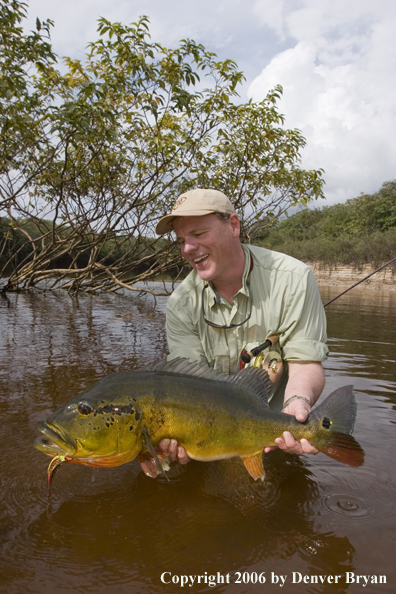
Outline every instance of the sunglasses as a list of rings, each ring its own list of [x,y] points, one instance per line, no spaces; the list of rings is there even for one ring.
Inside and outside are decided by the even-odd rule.
[[[249,296],[249,312],[247,317],[241,322],[236,324],[224,325],[217,324],[207,319],[205,315],[204,302],[204,295],[205,291],[209,286],[208,284],[204,285],[202,292],[202,315],[204,320],[206,324],[212,327],[220,329],[230,329],[238,327],[245,323],[250,319],[252,312],[252,295],[250,289],[249,283],[247,283],[248,292]]]

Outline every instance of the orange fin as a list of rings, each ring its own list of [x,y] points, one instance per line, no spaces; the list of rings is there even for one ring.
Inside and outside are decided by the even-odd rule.
[[[247,470],[253,479],[257,480],[260,478],[263,482],[265,477],[265,472],[263,467],[262,456],[262,451],[258,453],[248,457],[241,457],[242,460]]]
[[[156,450],[151,443],[147,430],[143,425],[142,429],[143,441],[146,449],[141,452],[138,458],[145,474],[153,478],[162,473],[166,476],[165,472],[170,469],[169,462],[166,454],[160,450]]]
[[[138,455],[137,457],[141,465],[143,472],[148,476],[152,478],[156,478],[161,472],[157,467],[156,463],[154,459],[151,455],[149,451],[146,450]]]
[[[332,438],[330,442],[324,446],[317,447],[319,450],[328,456],[346,465],[353,467],[358,467],[364,464],[364,451],[354,437],[345,433],[334,432],[332,434]]]
[[[144,450],[146,451],[141,452],[137,457],[141,465],[143,472],[148,476],[155,478],[159,475],[170,469],[169,462],[167,454],[160,451],[155,451],[155,458],[148,450]]]

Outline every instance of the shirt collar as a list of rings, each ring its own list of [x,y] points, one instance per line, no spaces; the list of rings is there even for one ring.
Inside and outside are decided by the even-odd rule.
[[[242,279],[242,288],[237,292],[249,296],[248,282],[250,273],[253,269],[254,264],[252,255],[248,247],[244,244],[242,244],[242,248],[245,254],[245,264]]]
[[[245,263],[242,278],[242,286],[240,290],[235,295],[241,294],[249,296],[248,281],[250,273],[253,268],[253,257],[249,249],[245,244],[241,244],[245,255]],[[208,296],[210,296],[209,301],[209,307],[215,307],[216,303],[220,303],[222,298],[217,292],[213,286],[212,282],[208,282],[209,288]]]

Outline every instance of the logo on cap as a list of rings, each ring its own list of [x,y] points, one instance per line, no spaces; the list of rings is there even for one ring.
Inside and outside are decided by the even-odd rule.
[[[184,203],[187,198],[187,196],[185,195],[183,195],[179,197],[175,203],[174,208],[173,206],[173,211],[177,210],[177,208],[178,208]]]

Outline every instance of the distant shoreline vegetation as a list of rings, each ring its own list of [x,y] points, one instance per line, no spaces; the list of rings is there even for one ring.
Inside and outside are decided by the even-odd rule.
[[[272,226],[262,230],[254,240],[254,244],[290,255],[305,262],[317,262],[324,265],[342,265],[358,267],[367,264],[378,266],[396,257],[396,180],[384,183],[379,191],[371,195],[365,194],[349,200],[345,203],[326,206],[321,209],[304,209],[284,219],[275,221]],[[0,266],[5,264],[12,251],[15,255],[14,265],[19,265],[33,259],[33,251],[22,230],[29,233],[30,237],[40,236],[42,229],[38,229],[37,222],[26,220],[16,229],[7,217],[0,217],[0,241],[3,245],[3,253],[0,253]],[[135,239],[125,237],[123,243],[109,239],[102,247],[103,261],[109,266],[133,252],[130,245]],[[140,273],[155,266],[155,251],[151,247],[152,240],[147,238],[142,243],[138,269]],[[167,272],[167,278],[183,278],[190,271],[180,263],[179,267],[175,265],[174,269]],[[86,266],[88,257],[82,248],[80,254],[73,254],[77,268]],[[65,267],[70,265],[71,254],[65,254],[59,260],[55,260],[49,268],[60,266]],[[40,227],[47,224],[51,228],[52,222],[42,220]]]
[[[379,191],[371,195],[365,194],[349,200],[345,203],[326,206],[321,209],[304,209],[284,219],[276,221],[274,225],[260,232],[253,243],[266,248],[285,253],[305,262],[314,261],[324,264],[340,264],[354,266],[360,266],[364,264],[380,265],[396,257],[396,180],[384,183]]]

